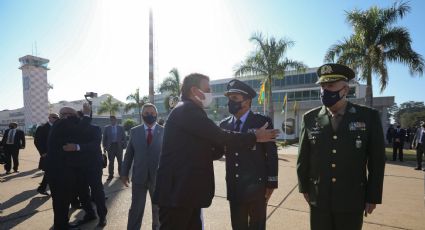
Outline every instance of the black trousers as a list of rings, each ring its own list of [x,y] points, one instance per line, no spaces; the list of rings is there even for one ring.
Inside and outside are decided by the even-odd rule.
[[[403,152],[404,142],[394,142],[393,145],[393,160],[394,162],[397,158],[397,151],[398,153],[398,157],[400,161],[403,161]]]
[[[363,222],[363,211],[357,212],[339,212],[325,211],[314,207],[310,207],[310,222],[311,230],[361,230]]]
[[[4,168],[6,172],[10,172],[10,171],[12,167],[12,159],[13,161],[13,170],[16,171],[18,170],[19,165],[19,161],[18,157],[19,153],[19,148],[13,145],[9,145],[7,143],[4,147],[5,157],[5,163]]]
[[[159,212],[160,230],[202,230],[202,223],[200,215],[201,215],[201,208],[177,207],[165,207],[159,206]]]
[[[96,167],[85,168],[80,171],[77,171],[78,185],[78,194],[81,203],[83,207],[87,214],[94,215],[94,211],[91,205],[91,199],[92,197],[96,205],[97,213],[100,219],[106,218],[107,212],[105,201],[105,195],[103,186],[102,181],[102,168],[100,165]]]
[[[46,171],[43,176],[42,180],[38,189],[44,191],[47,189],[48,181],[47,176],[48,178]]]
[[[232,228],[235,230],[264,230],[266,226],[266,204],[265,199],[260,199],[258,200],[244,203],[230,202],[230,207]]]
[[[416,149],[417,166],[418,168],[422,168],[422,164],[423,156],[425,152],[425,144],[421,143],[419,143]]]
[[[68,223],[69,219],[68,215],[69,211],[69,201],[72,194],[72,190],[68,190],[67,181],[65,178],[65,172],[62,171],[62,169],[58,169],[52,170],[52,169],[48,171],[48,181],[51,193],[52,198],[52,202],[54,217],[54,229],[68,229]]]
[[[123,151],[122,149],[117,142],[113,142],[108,150],[108,156],[109,164],[108,168],[109,176],[113,176],[114,174],[114,164],[115,158],[117,159],[118,167],[118,174],[122,173],[121,172],[121,170],[123,155]]]

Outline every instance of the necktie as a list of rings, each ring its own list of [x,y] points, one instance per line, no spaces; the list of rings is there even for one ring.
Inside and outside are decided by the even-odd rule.
[[[152,142],[153,137],[152,133],[152,129],[148,128],[147,131],[148,129],[147,141],[147,143],[149,146]]]
[[[13,138],[14,136],[14,131],[15,131],[14,129],[10,129],[8,135],[7,144],[13,144],[14,142]]]
[[[336,132],[341,121],[343,116],[342,115],[337,113],[338,114],[336,114],[331,117],[331,121],[332,127],[334,132]]]
[[[114,129],[113,134],[113,141],[116,142],[117,142],[117,126],[114,126],[113,131]]]
[[[234,131],[239,132],[240,132],[240,127],[242,122],[240,122],[242,121],[238,119],[236,122],[236,126]]]

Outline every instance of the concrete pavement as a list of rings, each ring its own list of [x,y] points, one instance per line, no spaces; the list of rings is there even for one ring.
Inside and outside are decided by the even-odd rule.
[[[20,173],[8,175],[0,174],[5,181],[0,183],[0,229],[47,229],[51,228],[53,221],[51,198],[37,194],[36,189],[41,179],[42,172],[37,169],[38,161],[38,154],[32,144],[32,140],[28,140],[27,148],[20,153]],[[414,162],[408,162],[401,164],[389,162],[386,167],[383,204],[378,206],[374,213],[366,218],[363,229],[370,230],[391,230],[395,229],[410,230],[420,230],[425,229],[424,184],[424,172],[413,170]],[[305,230],[309,229],[309,213],[308,206],[298,191],[295,167],[297,147],[291,146],[279,151],[279,188],[274,193],[269,203],[267,229],[295,229]],[[205,229],[217,230],[231,229],[230,222],[229,206],[226,199],[225,176],[225,161],[217,161],[214,163],[216,178],[216,194],[211,207],[204,210]],[[108,224],[105,229],[126,229],[128,211],[131,200],[131,189],[122,186],[121,182],[116,178],[106,183],[106,175],[103,179],[106,193],[108,197],[107,203],[108,209]],[[150,201],[147,201],[142,229],[151,229]],[[72,210],[71,221],[83,217],[83,210]],[[81,227],[85,229],[95,229],[96,221]]]

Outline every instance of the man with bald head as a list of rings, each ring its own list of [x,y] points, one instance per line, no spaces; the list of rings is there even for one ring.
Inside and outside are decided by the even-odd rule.
[[[86,116],[81,119],[77,117],[77,112],[74,108],[68,107],[61,108],[59,114],[60,119],[54,123],[49,134],[47,147],[46,170],[48,174],[48,180],[52,196],[54,216],[54,229],[69,229],[68,220],[69,222],[68,216],[70,200],[73,193],[73,188],[68,187],[73,183],[69,183],[70,173],[67,169],[67,166],[72,158],[70,154],[63,149],[69,143],[78,143],[81,134],[90,124],[91,119],[89,117],[91,108],[88,104],[84,104],[83,108],[83,112]],[[83,148],[83,146],[78,147]]]

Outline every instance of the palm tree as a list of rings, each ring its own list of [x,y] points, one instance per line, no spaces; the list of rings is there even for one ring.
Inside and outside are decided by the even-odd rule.
[[[142,116],[141,109],[144,104],[149,101],[149,98],[146,96],[145,95],[142,99],[140,96],[139,92],[139,88],[137,88],[135,93],[129,95],[126,99],[130,102],[126,104],[124,108],[125,112],[127,112],[132,109],[137,109],[139,117],[139,122],[141,125],[142,121]]]
[[[180,92],[181,88],[180,76],[178,71],[177,68],[173,68],[169,73],[171,75],[166,78],[163,81],[160,85],[158,90],[162,93],[168,92],[169,94],[165,97],[164,101],[164,105],[168,112],[170,106],[169,105],[169,98],[173,96],[180,96],[181,90]]]
[[[247,57],[245,61],[236,68],[235,76],[241,76],[255,74],[264,76],[263,82],[266,82],[266,100],[268,107],[268,115],[272,120],[274,110],[272,100],[272,78],[277,77],[281,78],[284,77],[286,71],[294,70],[299,71],[304,71],[307,66],[301,62],[289,59],[285,56],[287,49],[293,46],[296,42],[285,39],[281,39],[277,40],[273,37],[267,38],[260,33],[254,33],[250,39],[250,41],[255,43],[256,49],[251,55]]]
[[[101,102],[97,112],[98,114],[109,113],[110,116],[116,115],[114,114],[119,111],[122,104],[119,102],[113,102],[112,96],[107,96],[106,100]]]
[[[333,62],[336,57],[338,62],[352,67],[356,72],[360,72],[360,79],[366,81],[367,85],[366,90],[366,105],[373,106],[372,75],[376,75],[379,80],[381,94],[385,89],[389,81],[387,62],[399,62],[408,66],[412,76],[416,73],[420,76],[423,74],[424,61],[421,55],[412,50],[410,34],[406,28],[394,25],[399,18],[402,19],[410,10],[408,3],[402,2],[396,2],[391,8],[379,8],[375,6],[367,10],[363,11],[357,9],[346,13],[347,21],[354,29],[353,34],[348,38],[331,46],[325,56],[325,62]]]

